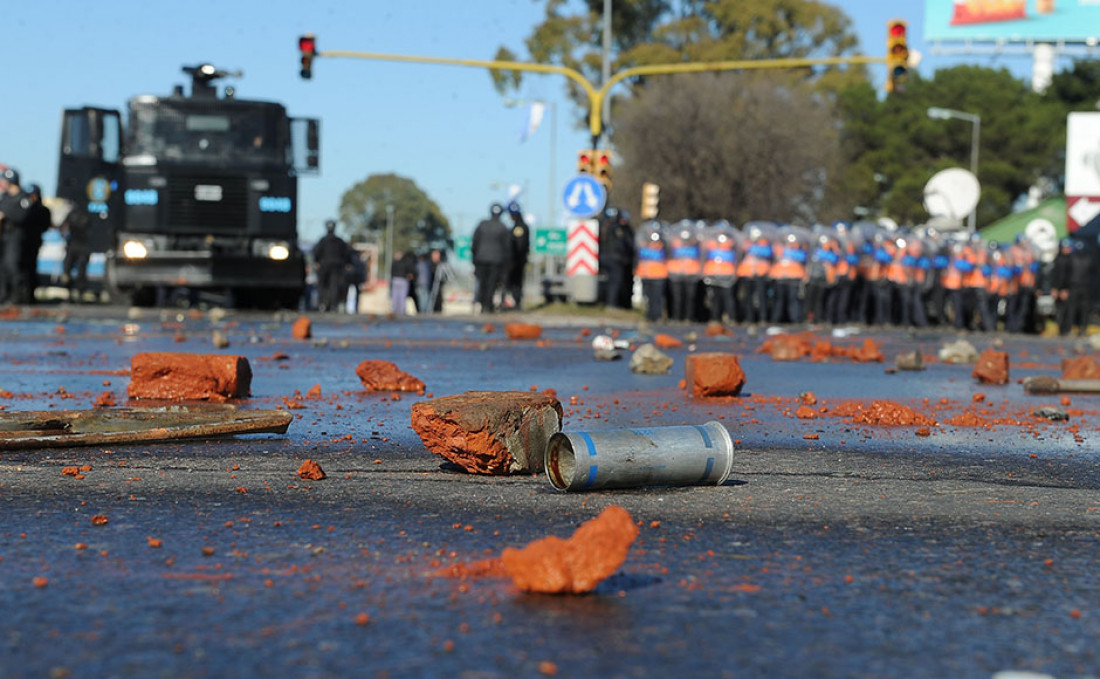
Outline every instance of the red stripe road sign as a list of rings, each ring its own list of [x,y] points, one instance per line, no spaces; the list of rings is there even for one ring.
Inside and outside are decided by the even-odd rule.
[[[567,245],[566,274],[570,276],[579,275],[598,275],[598,224],[596,220],[575,220],[570,222],[568,226]]]

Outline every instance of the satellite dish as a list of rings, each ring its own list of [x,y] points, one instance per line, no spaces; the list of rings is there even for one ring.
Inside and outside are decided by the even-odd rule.
[[[884,229],[891,232],[898,230],[898,225],[896,221],[891,218],[887,217],[881,217],[877,220],[877,224]]]
[[[1024,232],[1025,236],[1034,246],[1038,252],[1041,262],[1052,262],[1058,250],[1058,241],[1056,228],[1048,219],[1038,218],[1030,221],[1025,228]]]
[[[961,226],[962,219],[973,211],[977,205],[980,194],[980,183],[973,173],[961,168],[949,168],[935,174],[924,187],[924,206],[932,217],[943,217],[955,221]]]

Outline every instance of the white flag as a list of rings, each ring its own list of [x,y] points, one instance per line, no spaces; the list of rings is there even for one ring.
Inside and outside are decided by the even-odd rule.
[[[529,137],[535,133],[542,121],[545,109],[545,104],[541,102],[532,102],[529,108],[527,121],[526,125],[520,134],[519,140],[522,144]]]

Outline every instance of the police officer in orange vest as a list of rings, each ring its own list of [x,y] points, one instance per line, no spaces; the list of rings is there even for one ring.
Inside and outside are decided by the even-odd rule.
[[[775,289],[775,303],[772,309],[771,321],[776,324],[785,321],[791,323],[800,323],[805,319],[800,296],[806,275],[806,265],[808,258],[807,247],[798,234],[788,227],[782,231],[781,244],[774,264],[771,269],[771,275]]]
[[[831,322],[833,307],[835,303],[835,293],[842,257],[842,253],[834,232],[822,232],[817,235],[816,246],[810,258],[807,274],[806,297],[806,305],[809,318],[815,323],[824,323]]]
[[[730,322],[736,322],[734,287],[736,280],[737,256],[738,252],[736,232],[728,221],[722,220],[703,230],[703,278],[706,289],[710,321],[722,322],[725,318]]]
[[[646,305],[646,317],[648,321],[657,322],[663,319],[668,279],[668,260],[662,227],[657,221],[650,221],[643,224],[637,231],[637,262],[636,273],[641,282],[642,290]]]
[[[775,229],[773,224],[765,222],[749,222],[743,229],[746,239],[746,244],[736,270],[738,281],[738,296],[742,303],[741,319],[750,324],[766,321],[768,317],[767,289],[769,280],[769,274],[774,258],[774,250],[771,243],[770,232]]]
[[[1006,313],[1005,317],[1006,327],[1008,323],[1008,303],[1015,291],[1015,279],[1009,250],[1001,247],[997,241],[988,242],[988,260],[990,272],[986,283],[987,297],[987,313],[985,320],[989,325],[983,329],[990,331],[996,330],[1002,304],[1005,306]]]
[[[686,322],[693,319],[696,300],[696,291],[701,281],[702,265],[699,227],[691,220],[681,220],[669,231],[668,238],[669,253],[668,266],[669,284],[671,296],[671,320]]]
[[[1007,329],[1011,332],[1031,332],[1034,328],[1034,309],[1035,295],[1040,263],[1030,242],[1025,234],[1021,233],[1016,236],[1014,244],[1011,248],[1011,253],[1016,281],[1016,291],[1011,300]]]
[[[971,310],[968,326],[977,329],[991,330],[995,324],[989,318],[989,309],[987,284],[991,271],[988,256],[988,251],[980,234],[976,232],[971,234],[967,245],[964,249],[964,254],[973,264],[973,268],[963,276],[963,289]],[[977,320],[972,319],[975,311],[977,315]]]

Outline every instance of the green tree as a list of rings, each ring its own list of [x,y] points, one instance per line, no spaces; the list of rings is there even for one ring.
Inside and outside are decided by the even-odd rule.
[[[978,177],[983,189],[978,210],[978,226],[1011,213],[1015,201],[1050,171],[1064,144],[1064,118],[1058,105],[1036,93],[1006,70],[964,65],[938,71],[929,80],[912,73],[904,93],[877,100],[867,85],[846,90],[837,99],[843,125],[840,145],[848,160],[848,168],[834,185],[830,204],[836,206],[849,197],[852,205],[869,207],[904,223],[922,223],[928,216],[923,206],[923,186],[935,172],[950,167],[970,167],[972,127],[968,121],[931,119],[927,114],[928,107],[942,107],[981,116]]]
[[[425,246],[438,237],[449,238],[451,230],[448,220],[443,215],[438,204],[411,180],[391,173],[371,175],[346,190],[341,197],[339,213],[341,221],[348,226],[351,241],[381,239],[387,227],[388,208],[392,206],[394,225],[394,251],[409,251]]]
[[[847,14],[831,4],[815,0],[679,0],[616,0],[612,15],[613,42],[612,72],[634,65],[726,60],[853,55],[858,43]],[[535,62],[557,64],[577,69],[593,83],[599,83],[602,60],[602,0],[586,0],[580,13],[567,13],[574,6],[566,0],[545,0],[546,10],[543,20],[523,42],[527,52]],[[864,78],[863,69],[832,69],[806,69],[801,74],[817,81],[831,91]],[[519,73],[492,71],[494,85],[503,93],[519,87],[522,81]],[[587,111],[583,90],[569,80],[570,96]],[[516,60],[516,53],[506,47],[499,48],[495,58]],[[636,79],[633,87],[644,86],[646,79]]]

